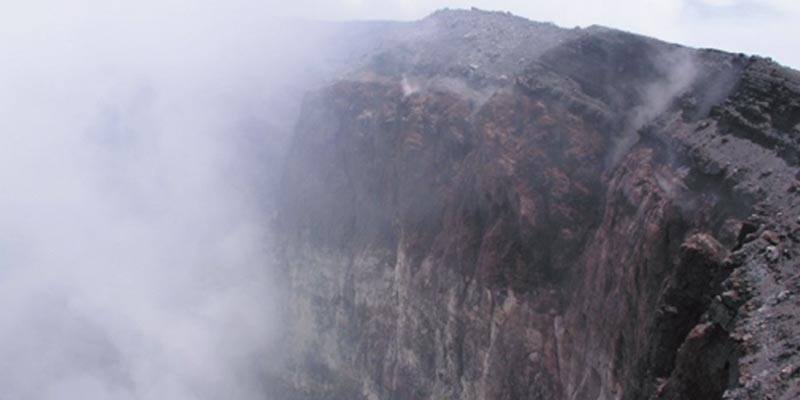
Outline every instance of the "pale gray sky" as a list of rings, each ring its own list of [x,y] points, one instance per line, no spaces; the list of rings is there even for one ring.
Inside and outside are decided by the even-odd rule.
[[[295,1],[291,13],[304,13],[315,18],[336,19],[418,19],[442,7],[465,8],[473,6],[484,9],[509,11],[536,21],[549,21],[565,27],[599,24],[643,34],[695,47],[711,47],[730,51],[768,56],[785,65],[800,69],[800,1],[794,0],[566,0],[562,1],[542,0],[344,0],[321,3],[310,0]]]
[[[68,3],[51,0],[34,0],[26,2],[0,5],[0,32],[5,40],[40,40],[64,29],[71,35],[81,35],[80,30],[96,29],[103,26],[104,21],[115,20],[105,26],[127,26],[128,30],[137,34],[164,31],[163,25],[174,25],[192,30],[197,21],[211,25],[215,19],[236,20],[235,26],[262,21],[261,17],[278,15],[283,16],[330,20],[373,19],[408,20],[421,18],[438,9],[478,7],[482,9],[507,11],[538,21],[549,21],[565,27],[599,24],[696,47],[708,47],[771,57],[783,64],[800,70],[800,1],[793,0],[475,0],[295,0],[288,2],[273,0],[151,0],[129,1],[77,0]],[[22,36],[7,35],[9,29]]]

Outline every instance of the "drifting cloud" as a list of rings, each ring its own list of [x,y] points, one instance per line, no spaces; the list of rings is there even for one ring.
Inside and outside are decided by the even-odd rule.
[[[266,172],[257,147],[268,147],[269,133],[260,126],[252,127],[268,142],[254,144],[244,122],[255,109],[269,106],[269,93],[288,77],[278,60],[292,49],[279,43],[265,9],[260,20],[243,10],[245,3],[216,10],[210,3],[164,2],[120,4],[82,2],[70,8],[59,2],[36,2],[4,7],[0,25],[0,50],[8,60],[0,66],[0,340],[0,398],[77,400],[158,399],[263,399],[263,372],[268,366],[273,325],[268,243],[262,194],[253,191]]]

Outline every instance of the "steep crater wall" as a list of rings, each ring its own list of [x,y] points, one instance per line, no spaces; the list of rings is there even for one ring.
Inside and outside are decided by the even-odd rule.
[[[278,397],[304,399],[712,399],[733,396],[748,378],[741,361],[758,351],[743,344],[733,332],[748,320],[741,306],[757,293],[743,271],[759,255],[749,248],[765,222],[749,216],[765,201],[758,170],[769,163],[775,176],[792,172],[791,152],[779,149],[745,167],[708,143],[719,141],[744,152],[765,148],[761,136],[753,137],[742,112],[766,67],[761,61],[710,51],[695,51],[599,28],[556,45],[513,75],[500,79],[419,77],[426,85],[409,92],[407,74],[395,71],[364,71],[306,96],[284,175],[276,227],[281,231],[282,273],[286,283],[286,360],[273,385]],[[790,105],[775,118],[767,135],[779,136],[781,149],[797,147],[779,131],[795,117]]]

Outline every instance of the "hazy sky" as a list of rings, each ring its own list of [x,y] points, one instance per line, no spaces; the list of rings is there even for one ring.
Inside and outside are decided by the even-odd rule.
[[[785,65],[800,69],[800,1],[794,0],[566,0],[562,1],[544,0],[345,0],[328,2],[310,8],[311,0],[301,0],[294,3],[292,11],[318,18],[345,19],[351,18],[384,19],[418,19],[441,7],[466,8],[474,6],[482,9],[503,10],[538,21],[550,21],[565,27],[599,24],[657,37],[665,40],[698,47],[712,47],[731,51],[768,56]]]
[[[4,25],[38,27],[38,23],[58,20],[56,26],[48,25],[45,30],[57,30],[64,25],[80,25],[89,22],[101,22],[105,19],[125,19],[145,24],[173,23],[179,26],[193,20],[212,22],[216,19],[235,19],[240,22],[257,21],[268,14],[317,19],[380,19],[407,20],[421,18],[438,9],[476,7],[489,10],[503,10],[538,21],[549,21],[565,27],[599,24],[626,30],[696,47],[710,47],[771,57],[783,64],[800,70],[800,1],[793,0],[477,0],[296,0],[289,2],[270,0],[240,0],[218,1],[208,0],[118,1],[78,0],[67,3],[51,0],[40,0],[0,5],[0,20]]]

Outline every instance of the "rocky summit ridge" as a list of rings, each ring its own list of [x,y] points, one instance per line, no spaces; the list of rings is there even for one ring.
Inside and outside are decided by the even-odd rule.
[[[269,384],[276,399],[796,399],[800,396],[800,75],[765,58],[685,47],[607,28],[564,29],[503,13],[444,9],[416,22],[339,26],[341,38],[358,31],[359,43],[338,78],[306,94],[286,158],[276,220],[281,278],[286,290],[284,356]]]

